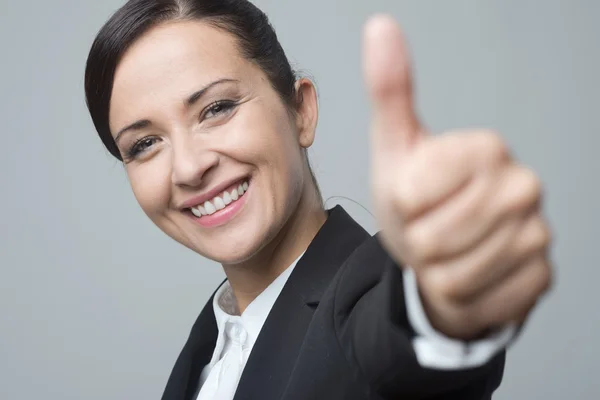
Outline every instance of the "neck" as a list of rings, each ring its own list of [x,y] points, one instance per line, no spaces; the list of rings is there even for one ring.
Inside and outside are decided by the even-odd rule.
[[[247,306],[263,291],[305,251],[327,218],[326,213],[316,194],[311,190],[304,193],[294,212],[274,239],[254,256],[245,262],[234,265],[223,265],[224,270],[238,303],[239,310],[242,314]]]

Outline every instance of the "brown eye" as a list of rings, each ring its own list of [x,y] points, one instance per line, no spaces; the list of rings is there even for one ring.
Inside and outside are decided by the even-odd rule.
[[[203,114],[203,119],[207,119],[216,117],[220,115],[225,115],[231,112],[235,108],[236,104],[235,102],[226,100],[221,100],[223,101],[218,101],[209,106]]]
[[[155,137],[145,137],[135,142],[127,152],[127,157],[131,159],[136,157],[149,149],[159,140]]]

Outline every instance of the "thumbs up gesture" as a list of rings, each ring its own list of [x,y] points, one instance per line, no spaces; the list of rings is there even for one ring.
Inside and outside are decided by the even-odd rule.
[[[423,304],[429,319],[434,328],[448,336],[466,340],[476,337],[487,330],[523,321],[540,297],[551,285],[551,269],[547,254],[550,241],[549,229],[541,214],[541,186],[538,177],[530,170],[512,160],[507,147],[496,133],[485,130],[459,130],[431,136],[421,123],[414,109],[410,62],[400,29],[389,16],[375,16],[367,24],[364,35],[363,67],[367,87],[373,107],[371,134],[372,164],[371,182],[376,217],[382,229],[381,238],[383,245],[398,264],[414,270]]]

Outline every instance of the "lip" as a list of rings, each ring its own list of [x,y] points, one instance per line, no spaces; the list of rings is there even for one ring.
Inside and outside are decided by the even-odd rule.
[[[183,203],[180,207],[183,210],[189,209],[196,206],[204,204],[204,202],[212,200],[215,197],[222,194],[225,190],[237,183],[242,183],[249,179],[248,175],[243,177],[237,178],[226,181],[210,190],[198,196],[192,198]]]
[[[203,216],[200,218],[195,217],[191,212],[185,210],[185,214],[195,223],[205,228],[216,228],[228,223],[244,210],[249,199],[252,194],[253,185],[251,183],[248,189],[241,198],[229,205],[224,209],[216,211],[214,214]]]

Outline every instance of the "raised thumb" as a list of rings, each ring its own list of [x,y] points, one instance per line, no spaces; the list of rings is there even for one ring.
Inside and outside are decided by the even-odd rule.
[[[374,149],[378,156],[383,156],[382,152],[393,152],[397,155],[399,151],[408,151],[424,132],[414,108],[412,75],[409,57],[406,44],[399,26],[389,15],[376,15],[369,19],[364,29],[363,58],[363,68],[366,85],[373,106],[372,125],[371,132]]]

